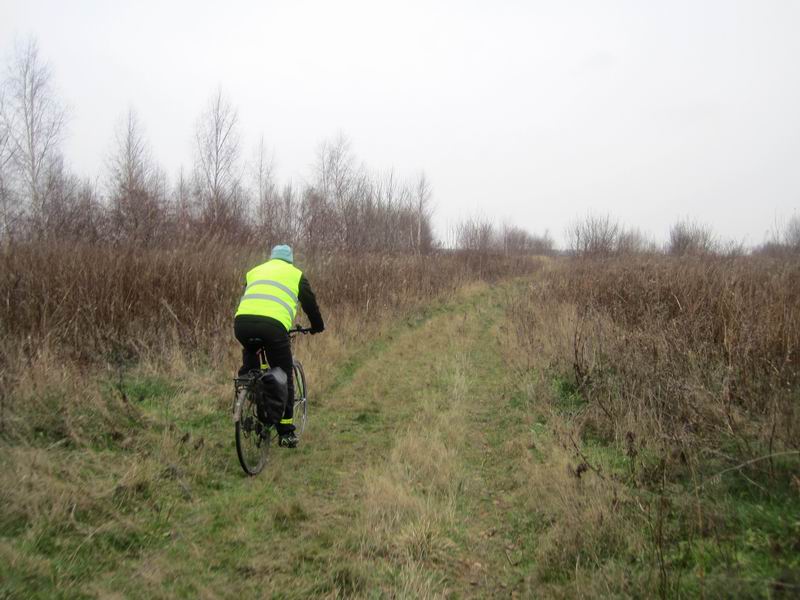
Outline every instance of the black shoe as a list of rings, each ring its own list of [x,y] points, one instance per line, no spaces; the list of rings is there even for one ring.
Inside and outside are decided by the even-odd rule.
[[[299,442],[299,438],[295,434],[294,432],[289,432],[279,436],[279,446],[289,448],[296,448]]]

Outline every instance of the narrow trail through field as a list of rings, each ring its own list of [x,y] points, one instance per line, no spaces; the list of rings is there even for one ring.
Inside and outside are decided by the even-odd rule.
[[[95,590],[104,595],[125,588],[125,596],[262,597],[432,597],[436,596],[513,597],[529,563],[523,539],[530,537],[530,525],[524,522],[524,512],[510,505],[514,453],[508,447],[522,423],[513,413],[513,388],[503,367],[499,341],[505,333],[503,298],[509,284],[495,287],[475,286],[410,324],[403,324],[382,340],[366,346],[346,365],[329,389],[318,390],[310,380],[310,421],[302,445],[295,451],[274,448],[266,471],[254,479],[241,476],[229,443],[219,452],[230,452],[230,463],[213,489],[204,489],[171,515],[163,546],[132,558],[95,581]],[[210,426],[209,439],[232,439],[230,422],[221,419]]]

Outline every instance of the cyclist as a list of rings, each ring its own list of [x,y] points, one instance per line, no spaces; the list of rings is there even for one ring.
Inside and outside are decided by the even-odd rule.
[[[291,346],[288,333],[295,319],[298,302],[309,319],[312,334],[323,332],[324,324],[315,296],[305,275],[295,266],[292,248],[287,245],[276,245],[272,250],[268,261],[255,267],[247,272],[244,294],[241,299],[234,320],[234,335],[243,347],[240,375],[260,367],[256,351],[263,347],[270,367],[279,367],[287,374],[289,395],[283,418],[277,426],[280,447],[295,448],[299,441],[294,432],[293,418],[294,392]]]

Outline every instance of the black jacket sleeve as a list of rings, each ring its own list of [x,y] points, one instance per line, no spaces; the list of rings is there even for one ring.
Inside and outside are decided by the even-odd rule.
[[[300,280],[298,298],[302,308],[308,317],[310,322],[311,328],[320,332],[324,330],[324,323],[315,296],[307,279],[303,273]]]

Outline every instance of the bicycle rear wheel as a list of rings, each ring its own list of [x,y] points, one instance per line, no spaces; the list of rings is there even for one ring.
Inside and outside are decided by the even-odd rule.
[[[294,400],[293,423],[295,427],[295,435],[300,438],[306,427],[308,415],[307,410],[307,395],[306,380],[301,362],[295,360],[293,365],[294,373],[293,382],[294,380]]]
[[[259,420],[254,396],[248,385],[238,388],[234,413],[236,449],[239,461],[245,473],[251,476],[259,474],[267,463],[269,450],[273,436],[273,428],[265,425]]]

